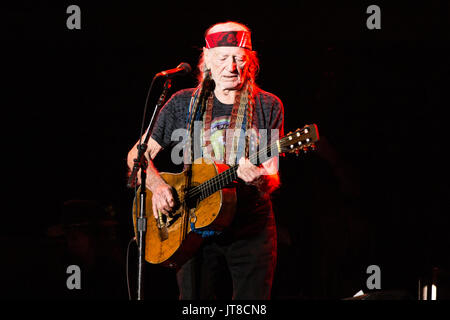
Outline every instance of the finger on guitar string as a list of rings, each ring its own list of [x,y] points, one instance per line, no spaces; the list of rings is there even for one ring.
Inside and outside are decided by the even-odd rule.
[[[237,172],[238,177],[242,179],[243,181],[247,183],[251,183],[253,182],[260,177],[263,173],[263,169],[259,167],[252,164],[250,160],[246,158],[241,158],[239,161],[239,166]]]
[[[237,174],[238,174],[239,179],[240,177],[244,182],[248,183],[254,180],[254,175],[252,175],[251,171],[243,169],[242,170],[239,166]]]
[[[175,203],[174,200],[173,196],[172,191],[171,189],[165,189],[163,193],[163,197],[166,204],[169,209],[171,209],[173,208]]]
[[[160,199],[160,205],[159,210],[163,211],[163,213],[167,215],[170,212],[172,208],[170,204],[169,203],[169,199],[168,201],[167,197],[168,196],[162,195]]]
[[[166,201],[161,197],[156,197],[154,198],[155,204],[155,211],[156,213],[155,217],[158,218],[158,214],[157,213],[160,211],[164,214],[168,215],[170,210],[170,209],[168,206]]]
[[[152,201],[152,211],[153,215],[155,218],[156,219],[160,218],[158,217],[158,213],[156,205],[154,201]]]

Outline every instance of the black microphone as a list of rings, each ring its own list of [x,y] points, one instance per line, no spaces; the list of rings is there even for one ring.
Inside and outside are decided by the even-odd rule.
[[[155,77],[162,77],[160,76],[167,77],[173,77],[179,75],[184,75],[192,71],[190,64],[182,62],[176,68],[167,70],[161,72],[156,74]]]

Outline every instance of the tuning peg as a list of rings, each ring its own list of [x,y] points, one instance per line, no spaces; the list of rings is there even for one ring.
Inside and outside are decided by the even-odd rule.
[[[316,143],[315,145],[314,143],[310,145],[311,150],[314,151],[317,149]]]
[[[302,148],[303,152],[306,154],[309,150],[309,148],[305,146],[305,147]]]

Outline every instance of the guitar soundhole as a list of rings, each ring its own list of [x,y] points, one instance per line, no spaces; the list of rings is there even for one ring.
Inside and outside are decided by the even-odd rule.
[[[193,196],[186,199],[185,200],[187,208],[189,208],[189,209],[197,207],[197,203],[199,199],[198,196]],[[187,190],[191,190],[196,187],[200,185],[201,184],[197,182],[193,182],[191,185],[191,187],[189,189],[185,188],[184,191],[184,195],[189,194],[189,191]]]

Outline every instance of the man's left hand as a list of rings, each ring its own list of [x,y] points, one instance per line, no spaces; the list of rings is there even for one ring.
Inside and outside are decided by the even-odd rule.
[[[264,175],[264,169],[256,166],[252,164],[250,160],[247,158],[242,157],[239,161],[239,166],[237,170],[237,174],[240,179],[247,183],[254,183],[263,173]]]

